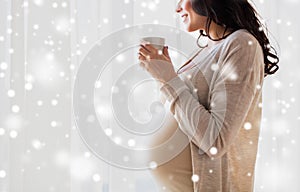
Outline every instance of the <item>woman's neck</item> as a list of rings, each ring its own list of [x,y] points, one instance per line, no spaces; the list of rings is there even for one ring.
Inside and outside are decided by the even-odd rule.
[[[232,29],[231,31],[230,29],[220,25],[218,25],[214,22],[212,21],[210,25],[209,34],[210,37],[209,42],[208,44],[211,45],[218,44],[221,40],[223,38],[232,33]]]
[[[232,32],[227,28],[223,26],[219,25],[215,24],[217,23],[211,22],[209,32],[210,37],[213,39],[218,39],[222,38],[222,37],[227,35],[228,34]]]

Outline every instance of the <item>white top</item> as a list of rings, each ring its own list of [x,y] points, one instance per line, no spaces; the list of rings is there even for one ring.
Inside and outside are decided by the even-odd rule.
[[[195,66],[182,73],[162,86],[160,90],[170,104],[170,110],[179,125],[181,131],[191,139],[190,143],[192,166],[193,174],[199,175],[199,181],[194,183],[194,192],[215,192],[219,191],[226,192],[248,192],[253,191],[254,175],[261,117],[261,97],[264,74],[264,68],[263,53],[261,47],[256,39],[249,33],[245,30],[237,30],[226,38],[205,48],[190,64]],[[187,157],[187,163],[189,163],[189,157]]]

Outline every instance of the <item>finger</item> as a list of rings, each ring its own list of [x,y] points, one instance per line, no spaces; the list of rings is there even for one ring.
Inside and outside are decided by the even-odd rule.
[[[146,47],[146,46],[142,44],[140,44],[141,48],[139,49],[143,49],[149,53],[152,52],[147,48]]]
[[[144,47],[152,53],[158,53],[158,49],[157,49],[150,44],[145,44],[145,46]]]
[[[148,60],[147,57],[142,56],[144,55],[141,55],[137,58],[139,59],[142,64],[143,62],[143,67],[146,68],[148,68],[149,64],[147,61]]]
[[[168,57],[169,57],[168,46],[164,46],[163,50],[163,54]]]
[[[164,57],[167,61],[171,61],[171,58],[168,51],[168,46],[164,47],[163,51],[163,55]]]
[[[139,50],[139,54],[140,54],[146,57],[148,55],[149,55],[150,52],[144,49],[145,48],[140,48]]]
[[[139,66],[146,70],[148,71],[148,63],[142,60],[141,60],[139,65],[141,65]]]
[[[142,60],[147,60],[148,62],[151,58],[150,55],[144,55],[140,53],[138,54],[141,56]]]
[[[144,63],[141,61],[139,64],[140,67],[144,69]]]
[[[138,53],[138,59],[141,60],[146,60],[146,55],[145,57],[142,53]]]

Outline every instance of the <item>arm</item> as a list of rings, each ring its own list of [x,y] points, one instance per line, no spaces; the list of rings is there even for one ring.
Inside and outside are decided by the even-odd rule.
[[[219,69],[218,74],[210,94],[210,108],[206,109],[201,103],[192,96],[191,91],[178,76],[163,85],[160,89],[171,104],[171,111],[178,123],[180,128],[192,141],[201,150],[208,155],[214,157],[220,157],[225,153],[237,134],[245,119],[256,92],[256,85],[261,84],[263,76],[263,59],[261,50],[258,43],[248,46],[248,44],[243,44],[239,43],[237,46],[228,51],[224,58],[220,58]],[[214,146],[217,150],[217,154],[210,154],[209,151]],[[232,80],[235,76],[238,79]]]
[[[166,100],[166,98],[164,94],[163,95],[161,91],[159,94],[159,100],[162,104],[163,106],[165,104]],[[158,87],[162,87],[163,85],[164,84],[159,81],[156,82]]]

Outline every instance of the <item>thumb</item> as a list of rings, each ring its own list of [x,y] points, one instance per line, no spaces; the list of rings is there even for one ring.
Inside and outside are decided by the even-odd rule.
[[[168,48],[168,46],[164,46],[163,50],[163,54],[168,57],[169,57]]]

